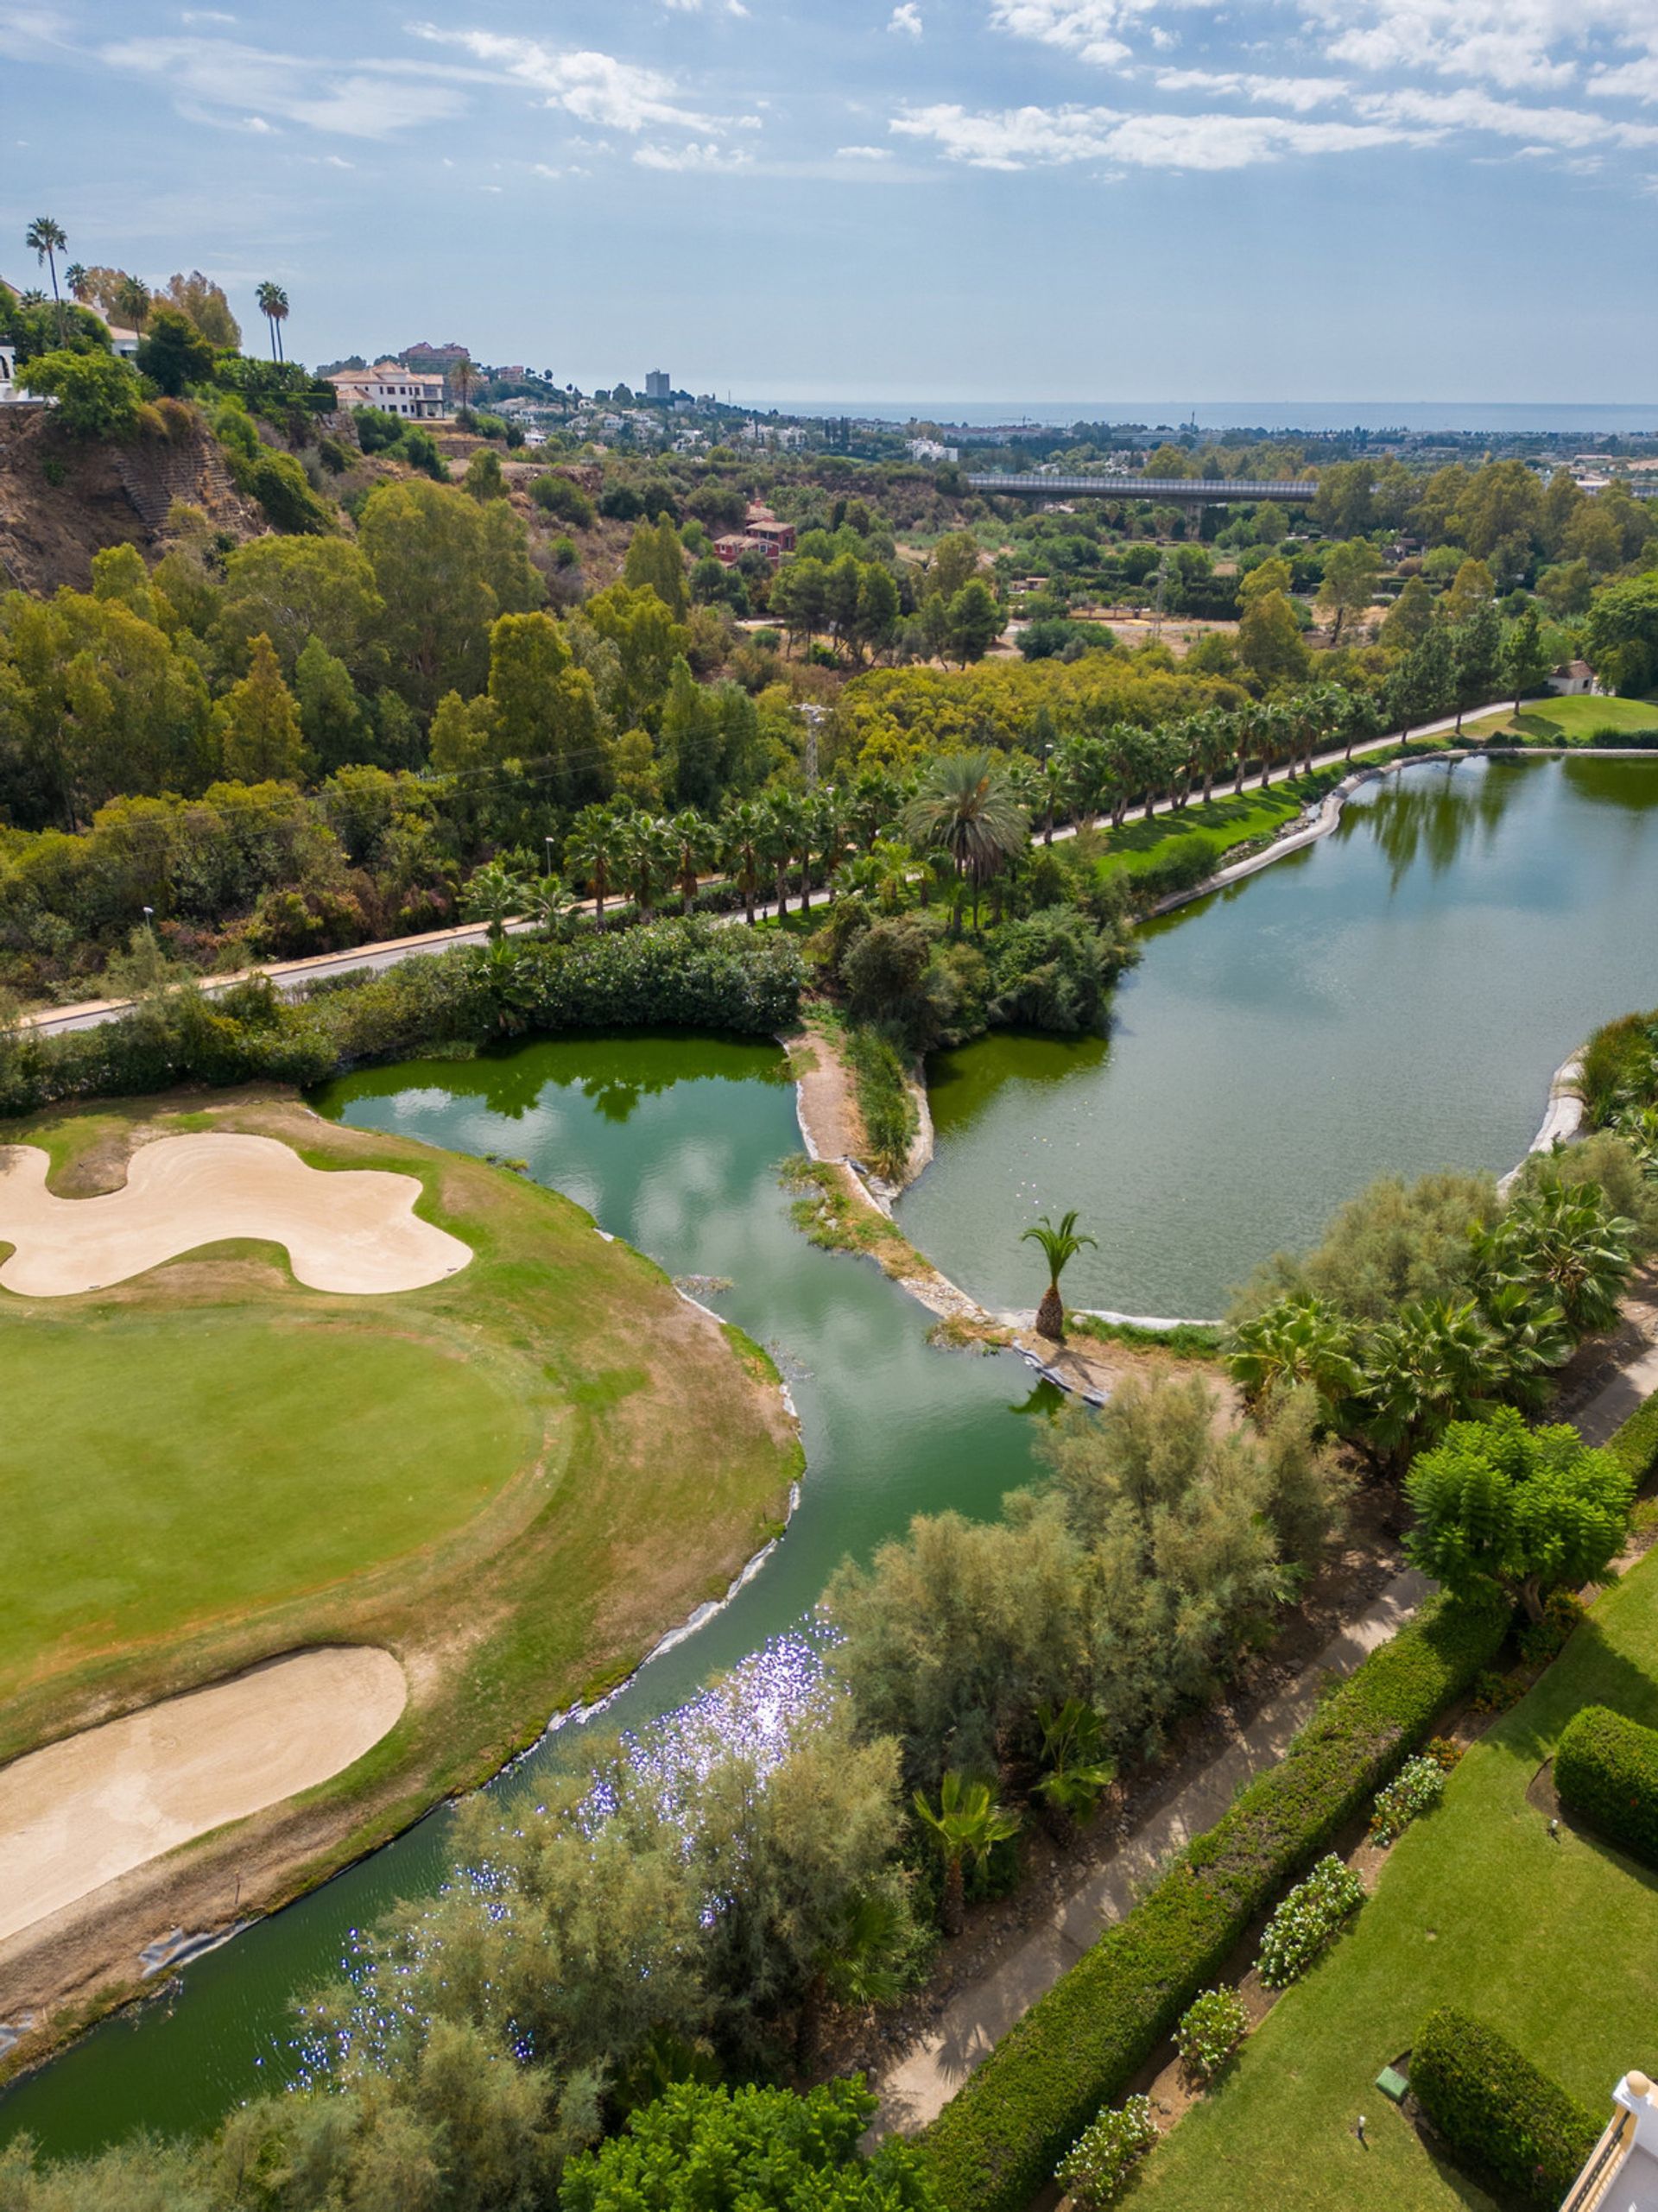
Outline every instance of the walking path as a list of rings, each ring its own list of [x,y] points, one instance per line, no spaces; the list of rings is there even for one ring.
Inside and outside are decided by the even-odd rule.
[[[1212,1826],[1230,1807],[1241,1784],[1281,1759],[1293,1736],[1313,1713],[1331,1675],[1345,1675],[1398,1630],[1432,1586],[1413,1570],[1397,1577],[1359,1618],[1337,1634],[1310,1665],[1212,1760],[1152,1811],[1102,1867],[1094,1867],[1041,1924],[988,1975],[950,2000],[936,2027],[873,2083],[882,2101],[870,2134],[914,2133],[929,2123],[1025,2012],[1083,1956],[1104,1927],[1122,1918],[1158,1874],[1169,1855]],[[1603,1444],[1658,1386],[1658,1343],[1648,1338],[1576,1415],[1576,1425],[1590,1444]],[[1658,1309],[1637,1305],[1631,1312],[1645,1327],[1658,1326]]]
[[[273,963],[230,975],[201,978],[200,988],[208,995],[217,994],[254,974],[263,973],[285,994],[294,994],[308,983],[350,973],[379,970],[410,957],[440,954],[458,947],[483,945],[488,939],[488,925],[477,922],[303,959]],[[65,1007],[41,1009],[22,1016],[23,1025],[48,1034],[98,1026],[131,1010],[130,1000],[92,1000]],[[1351,757],[1343,748],[1314,755],[1314,768],[1322,769],[1391,746],[1400,740],[1396,732],[1355,746]],[[1456,717],[1446,717],[1412,732],[1413,738],[1424,738],[1455,730]],[[530,934],[537,925],[523,920],[506,925],[509,934]],[[758,919],[770,919],[776,912],[775,902],[759,902],[755,909]],[[1248,793],[1262,787],[1260,773],[1245,777],[1241,789]],[[1174,811],[1172,799],[1157,801],[1152,812],[1159,816]],[[1509,705],[1506,700],[1467,711],[1472,717]],[[1055,841],[1076,835],[1075,826],[1067,825],[1055,830]],[[1293,772],[1279,771],[1280,784],[1291,781]],[[1275,849],[1275,856],[1291,847],[1287,843]],[[585,902],[577,911],[591,912],[591,902]]]

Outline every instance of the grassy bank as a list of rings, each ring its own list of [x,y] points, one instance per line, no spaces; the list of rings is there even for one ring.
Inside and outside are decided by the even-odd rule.
[[[1571,696],[1528,703],[1517,716],[1510,711],[1465,721],[1463,736],[1478,742],[1544,747],[1592,744],[1601,731],[1616,730],[1625,743],[1636,740],[1658,746],[1658,702],[1616,697]]]

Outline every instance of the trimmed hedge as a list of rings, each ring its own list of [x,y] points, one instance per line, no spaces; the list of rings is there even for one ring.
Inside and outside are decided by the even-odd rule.
[[[1654,1393],[1609,1438],[1604,1449],[1619,1462],[1637,1489],[1643,1486],[1658,1469],[1658,1393]]]
[[[1554,1760],[1554,1783],[1561,1802],[1583,1817],[1605,1839],[1649,1865],[1658,1865],[1658,1732],[1604,1706],[1584,1707],[1571,1721],[1560,1740]]]
[[[264,1078],[305,1085],[364,1062],[408,1057],[447,1044],[493,1042],[528,1033],[664,1026],[773,1035],[795,1022],[805,971],[796,944],[787,934],[669,920],[617,932],[587,933],[567,945],[519,938],[498,947],[409,957],[379,973],[348,973],[290,1004],[261,977],[210,996],[190,985],[154,998],[124,1017],[91,1028],[42,1037],[30,1029],[0,1033],[0,1116],[28,1113],[65,1099],[150,1094],[185,1081],[224,1084]]]
[[[1601,2127],[1555,2082],[1531,2065],[1498,2032],[1482,2021],[1443,2007],[1426,2020],[1409,2057],[1409,2087],[1434,2129],[1452,2150],[1522,2204],[1555,2212],[1598,2140]]]
[[[1441,1598],[1432,1601],[1388,1643],[1370,1655],[1297,1735],[1281,1763],[1255,1780],[1217,1825],[1187,1848],[1131,1912],[1102,1935],[1082,1960],[1012,2029],[921,2138],[927,2169],[948,2212],[1020,2212],[1100,2108],[1117,2099],[1199,1991],[1212,1982],[1248,1926],[1337,1836],[1430,1729],[1438,1714],[1492,1661],[1509,1625],[1506,1613]]]

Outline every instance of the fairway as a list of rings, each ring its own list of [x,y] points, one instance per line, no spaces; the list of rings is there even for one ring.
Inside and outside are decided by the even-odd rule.
[[[1613,729],[1624,736],[1658,747],[1658,701],[1584,694],[1528,702],[1517,716],[1509,711],[1466,721],[1462,734],[1488,743],[1518,742],[1542,746],[1593,743],[1598,732]]]
[[[1563,1823],[1554,1837],[1526,1791],[1568,1720],[1584,1704],[1601,1702],[1650,1725],[1658,1722],[1658,1557],[1649,1556],[1602,1598],[1537,1686],[1467,1753],[1436,1812],[1405,1832],[1350,1933],[1273,2010],[1219,2084],[1153,2153],[1131,2202],[1143,2212],[1448,2212],[1491,2203],[1471,2182],[1432,2158],[1410,2126],[1373,2084],[1378,2070],[1408,2049],[1427,2012],[1444,2003],[1487,2019],[1600,2120],[1609,2114],[1611,2087],[1631,2067],[1658,2069],[1658,1877]],[[1352,2131],[1360,2112],[1369,2121],[1364,2146]]]
[[[225,1313],[174,1318],[127,1311],[72,1322],[42,1315],[0,1331],[0,1496],[5,1502],[7,1542],[0,1558],[0,1700],[80,1654],[191,1628],[349,1580],[366,1564],[412,1552],[469,1519],[509,1479],[539,1440],[532,1414],[490,1372],[424,1343],[360,1323],[265,1320]]]
[[[3,1944],[3,2006],[35,2012],[43,2038],[63,2002],[131,1987],[140,1949],[168,1926],[198,1929],[294,1894],[453,1792],[476,1785],[541,1734],[550,1716],[627,1674],[662,1634],[718,1595],[781,1524],[802,1452],[773,1368],[756,1347],[680,1297],[661,1271],[557,1193],[486,1163],[327,1123],[288,1095],[263,1089],[199,1101],[96,1106],[3,1128],[0,1141],[38,1147],[57,1217],[96,1211],[167,1158],[253,1165],[277,1154],[279,1208],[248,1217],[248,1191],[231,1187],[225,1206],[165,1218],[175,1256],[88,1291],[37,1298],[0,1288],[0,1763],[131,1714],[146,1729],[157,1703],[316,1647],[348,1646],[393,1665],[408,1698],[339,1765],[290,1722],[300,1780],[269,1800],[214,1783],[195,1827],[156,1828],[158,1855],[22,1927]],[[396,1196],[396,1236],[428,1247],[420,1282],[378,1292],[365,1276],[361,1193]],[[291,1190],[307,1197],[304,1219],[282,1210]],[[135,1805],[161,1785],[138,1773]]]

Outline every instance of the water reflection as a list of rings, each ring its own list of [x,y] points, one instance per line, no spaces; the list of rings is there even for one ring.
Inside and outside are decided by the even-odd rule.
[[[1465,852],[1476,834],[1487,845],[1497,836],[1512,793],[1511,775],[1527,773],[1522,766],[1483,762],[1421,765],[1358,793],[1344,810],[1335,834],[1340,842],[1370,837],[1389,863],[1390,888],[1396,893],[1418,860],[1425,858],[1431,874],[1442,877]]]

